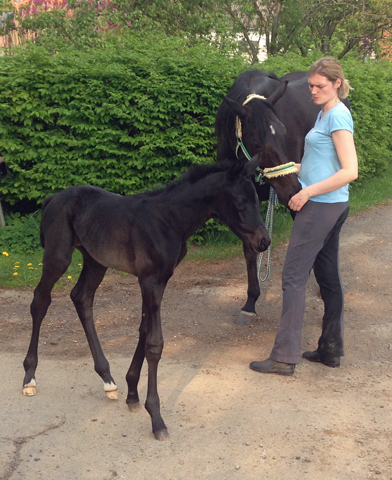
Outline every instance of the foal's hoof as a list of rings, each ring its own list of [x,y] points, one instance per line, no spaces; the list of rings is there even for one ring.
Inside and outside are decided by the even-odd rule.
[[[104,390],[109,399],[116,400],[118,399],[118,389],[116,385],[112,381],[110,384],[104,383]]]
[[[30,383],[23,386],[22,392],[24,396],[32,396],[36,395],[36,384],[34,380],[33,379]]]
[[[154,431],[154,435],[157,440],[162,441],[166,440],[169,436],[168,430],[166,429],[161,429],[163,430],[159,430],[155,432]]]
[[[239,325],[246,326],[252,324],[253,322],[256,318],[256,313],[241,311],[238,317],[235,321],[236,324]]]
[[[112,400],[117,400],[118,398],[118,390],[113,390],[111,391],[107,391],[105,392],[108,398]]]
[[[129,403],[127,404],[129,409],[131,412],[135,412],[139,411],[141,407],[140,408],[140,403],[138,400],[137,402]]]

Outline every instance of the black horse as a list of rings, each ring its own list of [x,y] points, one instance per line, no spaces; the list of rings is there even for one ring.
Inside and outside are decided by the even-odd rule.
[[[215,129],[218,140],[217,161],[228,159],[234,163],[239,162],[246,163],[249,157],[259,155],[260,167],[274,167],[289,162],[300,163],[303,155],[305,136],[314,125],[320,107],[312,102],[307,80],[307,72],[293,72],[279,78],[274,74],[256,70],[251,70],[239,75],[218,110],[216,116]],[[248,283],[247,300],[235,323],[246,325],[250,323],[256,314],[255,305],[260,293],[260,289],[257,274],[257,253],[250,251],[245,244],[244,249],[248,274]],[[268,200],[270,185],[276,189],[280,203],[287,206],[290,199],[301,187],[294,173],[286,176],[264,177],[264,184],[256,184],[256,189],[260,202]],[[242,143],[249,154],[248,158],[239,144],[238,135],[236,128],[236,116],[240,119],[242,130]]]
[[[140,194],[120,196],[92,186],[73,186],[44,200],[41,227],[41,243],[44,248],[43,269],[41,280],[35,290],[31,308],[33,324],[30,345],[24,363],[25,374],[23,391],[24,395],[34,395],[36,391],[35,372],[38,362],[38,343],[40,327],[51,301],[51,291],[56,281],[64,274],[72,259],[72,253],[76,247],[83,254],[84,262],[81,274],[71,293],[71,297],[83,326],[93,357],[96,371],[104,381],[104,389],[110,398],[117,398],[117,387],[111,375],[108,361],[104,355],[94,326],[93,313],[93,301],[95,292],[109,267],[137,275],[142,295],[142,318],[139,330],[139,339],[134,356],[126,377],[128,388],[127,403],[132,411],[139,405],[138,384],[141,368],[146,357],[148,365],[148,388],[145,406],[151,417],[154,436],[160,440],[167,436],[167,429],[161,416],[157,388],[157,369],[163,346],[160,311],[162,297],[167,283],[177,266],[186,254],[188,238],[210,218],[215,217],[223,221],[242,241],[250,251],[259,252],[268,248],[270,241],[259,211],[259,204],[255,189],[250,177],[254,177],[257,158],[244,166],[240,164],[218,164],[192,167],[183,177],[160,189]]]

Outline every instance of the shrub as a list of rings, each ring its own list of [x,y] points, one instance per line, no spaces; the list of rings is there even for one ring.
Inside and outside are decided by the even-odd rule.
[[[215,158],[214,116],[223,96],[243,67],[243,61],[229,58],[204,44],[188,48],[185,40],[158,36],[154,38],[131,38],[124,44],[109,43],[103,48],[80,52],[74,50],[51,57],[45,50],[35,47],[20,51],[18,55],[0,58],[0,150],[6,158],[11,172],[10,179],[2,182],[0,188],[4,200],[10,203],[26,198],[39,202],[49,194],[74,184],[94,184],[120,194],[134,193],[159,184],[165,184],[175,178],[191,164],[212,162]]]

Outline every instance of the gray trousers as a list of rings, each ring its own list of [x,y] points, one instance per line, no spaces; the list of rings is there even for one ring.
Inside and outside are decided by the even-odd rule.
[[[339,269],[339,237],[341,228],[347,218],[349,210],[349,202],[335,203],[324,203],[314,202],[309,200],[298,213],[295,217],[282,275],[283,300],[282,315],[272,352],[270,358],[276,361],[294,364],[300,363],[301,341],[305,307],[305,289],[312,267],[320,289],[321,295],[324,302],[324,313],[322,331],[317,350],[321,355],[340,356],[344,355],[343,346],[343,320],[344,298]]]

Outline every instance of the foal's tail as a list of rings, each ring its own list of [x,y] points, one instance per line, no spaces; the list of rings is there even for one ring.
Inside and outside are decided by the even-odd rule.
[[[56,194],[53,194],[44,199],[41,206],[42,210],[42,216],[45,209],[50,202],[54,196]],[[43,236],[42,223],[42,219],[41,217],[40,230],[40,241],[42,248],[45,248],[44,235]]]

